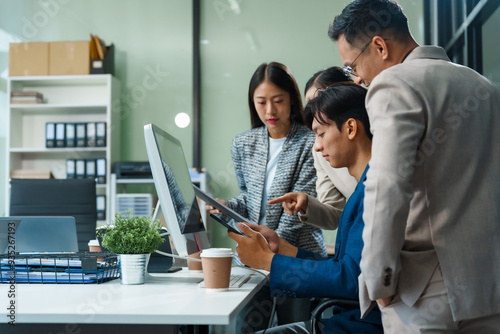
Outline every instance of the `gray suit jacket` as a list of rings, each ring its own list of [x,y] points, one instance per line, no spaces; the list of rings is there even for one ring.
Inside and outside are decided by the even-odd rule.
[[[425,46],[414,49],[402,63],[385,70],[376,77],[369,88],[366,100],[373,136],[372,157],[365,185],[364,216],[365,228],[363,234],[364,246],[361,263],[362,274],[361,285],[366,284],[366,290],[360,288],[360,298],[368,297],[373,300],[398,293],[405,304],[412,306],[422,293],[437,265],[441,267],[454,319],[458,321],[500,313],[500,148],[500,90],[484,77],[470,69],[450,62],[442,48]]]
[[[229,206],[244,216],[255,222],[259,221],[266,172],[268,153],[268,133],[266,127],[262,126],[237,135],[234,140],[231,151],[238,183],[241,193],[236,197],[227,201]],[[313,164],[313,159],[311,151],[315,138],[314,133],[303,125],[293,123],[288,133],[279,158],[276,173],[269,192],[267,200],[281,196],[289,192],[304,192],[316,196],[315,188],[316,174]],[[295,246],[326,256],[326,250],[323,235],[319,228],[300,222],[296,215],[292,216],[285,213],[281,204],[267,205],[266,214],[266,225],[277,232],[279,236]]]

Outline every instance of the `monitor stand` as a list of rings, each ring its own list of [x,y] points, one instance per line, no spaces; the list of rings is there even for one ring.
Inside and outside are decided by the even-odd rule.
[[[151,219],[153,221],[157,219],[160,219],[162,215],[163,214],[161,208],[160,201],[158,200],[157,204],[153,213],[153,215]],[[158,218],[159,216],[160,218]]]
[[[150,277],[149,273],[166,273],[173,272],[183,269],[178,267],[172,267],[173,262],[173,258],[160,254],[156,252],[152,252],[150,256],[146,268],[146,276]],[[163,226],[161,236],[165,241],[159,246],[158,250],[165,253],[171,254],[172,252],[168,230]],[[162,214],[160,202],[158,201],[152,217],[152,221],[156,220],[161,218]]]

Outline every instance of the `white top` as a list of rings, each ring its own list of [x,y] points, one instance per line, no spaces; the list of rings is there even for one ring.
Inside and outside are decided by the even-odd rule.
[[[231,248],[208,248],[210,249],[205,249],[201,251],[200,257],[233,257],[233,253]]]
[[[275,176],[278,162],[282,149],[284,143],[286,139],[286,137],[278,139],[274,139],[268,136],[269,140],[268,160],[263,193],[261,207],[259,222],[259,225],[265,225],[266,219],[266,215],[268,196],[273,181]]]
[[[88,246],[100,246],[99,241],[95,239],[94,240],[90,240],[88,244]]]

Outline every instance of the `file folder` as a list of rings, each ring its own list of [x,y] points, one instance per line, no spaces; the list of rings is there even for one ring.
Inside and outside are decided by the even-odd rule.
[[[55,134],[56,142],[56,147],[60,148],[61,147],[65,147],[65,123],[57,123],[55,124],[55,128],[56,136]]]
[[[87,161],[86,159],[86,165],[85,174],[86,178],[96,179],[96,161],[92,159],[88,159]]]
[[[97,195],[96,198],[97,219],[98,220],[105,220],[106,218],[106,196],[104,195]]]
[[[89,147],[95,147],[96,145],[96,123],[86,123],[86,137],[87,135],[86,142],[87,140],[86,146]]]
[[[55,123],[46,123],[46,146],[47,148],[51,148],[55,147]]]
[[[75,125],[76,129],[76,147],[85,147],[86,145],[86,124],[84,123],[78,123]]]
[[[85,177],[85,166],[86,168],[85,160],[81,159],[77,159],[75,163],[76,167],[76,171],[75,175],[77,179],[80,179]]]
[[[67,159],[66,162],[66,178],[70,179],[75,178],[75,168],[76,168],[74,159]]]
[[[96,160],[96,175],[97,179],[96,179],[98,184],[105,184],[106,182],[106,160],[105,158],[101,158]]]
[[[106,123],[104,122],[100,122],[96,123],[96,146],[99,147],[105,147],[106,145]]]
[[[66,123],[66,147],[74,147],[76,143],[75,140],[75,124],[73,123]]]

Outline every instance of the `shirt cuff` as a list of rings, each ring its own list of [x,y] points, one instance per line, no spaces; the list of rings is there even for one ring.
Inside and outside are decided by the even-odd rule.
[[[297,212],[298,217],[301,222],[307,222],[308,218],[309,204],[308,205],[305,213]]]

